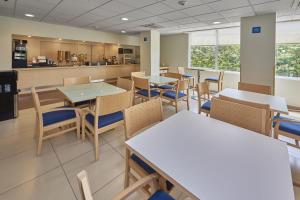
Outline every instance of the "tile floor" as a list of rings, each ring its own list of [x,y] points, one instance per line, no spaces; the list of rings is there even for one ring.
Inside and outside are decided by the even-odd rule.
[[[72,200],[81,199],[80,196],[76,178],[76,174],[84,169],[88,172],[92,192],[95,200],[109,200],[123,189],[124,169],[124,156],[125,150],[123,132],[123,128],[118,128],[101,135],[100,138],[100,159],[95,163],[94,158],[93,146],[89,141],[83,142],[77,139],[75,133],[68,134],[46,141],[43,146],[42,156],[36,157],[36,145],[35,141],[36,125],[35,115],[33,109],[21,110],[18,119],[0,122],[0,200],[16,200],[20,199],[25,200]],[[170,106],[164,105],[164,110],[165,118],[175,113],[174,108]],[[175,190],[171,194],[177,199],[188,199],[185,194]],[[192,111],[197,112],[197,103],[192,99],[190,103]],[[139,193],[135,193],[130,199],[144,199],[143,195]],[[300,188],[295,188],[295,194],[298,200],[300,200]],[[185,104],[181,104],[179,109],[186,109]]]

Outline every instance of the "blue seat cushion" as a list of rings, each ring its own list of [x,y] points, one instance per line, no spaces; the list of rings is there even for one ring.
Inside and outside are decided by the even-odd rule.
[[[42,114],[43,120],[43,126],[46,126],[54,124],[60,122],[62,122],[67,120],[72,119],[76,117],[76,114],[74,110],[56,110],[58,111],[53,111],[45,113]]]
[[[155,173],[156,171],[141,159],[137,156],[134,154],[132,154],[131,157],[132,160],[142,168],[149,174]],[[166,180],[166,184],[167,190],[171,190],[173,188],[173,184],[171,182],[167,181]]]
[[[185,77],[183,78],[193,78],[193,75],[185,74],[181,76]]]
[[[163,96],[174,99],[176,98],[176,91],[166,91],[163,95]],[[178,94],[178,98],[180,98],[185,96],[187,95],[182,92],[179,92]]]
[[[119,111],[120,112],[110,113],[112,114],[103,115],[98,117],[98,128],[100,128],[113,124],[122,120],[123,120],[123,112]],[[86,120],[92,125],[94,125],[94,116],[92,114],[88,114],[86,117]]]
[[[175,200],[174,198],[167,193],[162,190],[159,190],[155,192],[148,200]]]
[[[140,90],[136,93],[138,94],[148,97],[148,90],[144,89]],[[150,90],[150,94],[152,98],[153,97],[160,95],[160,93],[159,92],[154,90]]]
[[[279,126],[279,130],[283,131],[296,135],[300,136],[300,123],[298,122],[299,123],[293,122],[280,122]],[[274,119],[285,119],[289,120],[289,118],[278,116],[280,117],[276,116],[275,115]],[[276,124],[276,123],[275,121],[273,124],[273,128]]]
[[[219,79],[214,77],[210,77],[205,79],[207,81],[218,81]]]
[[[173,89],[176,87],[172,85],[162,85],[158,87],[161,89]]]
[[[201,108],[206,110],[210,110],[211,108],[211,101],[207,101],[203,104],[202,104]]]

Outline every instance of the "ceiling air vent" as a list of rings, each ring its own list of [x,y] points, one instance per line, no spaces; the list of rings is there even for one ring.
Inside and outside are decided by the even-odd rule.
[[[144,27],[154,29],[158,29],[163,28],[163,27],[159,25],[154,23],[149,23],[151,24],[146,24],[141,26]]]

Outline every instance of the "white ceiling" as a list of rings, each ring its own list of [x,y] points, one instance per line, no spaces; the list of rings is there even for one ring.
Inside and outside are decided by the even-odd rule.
[[[199,30],[211,27],[222,26],[239,22],[240,17],[249,16],[273,12],[277,12],[278,20],[290,20],[299,19],[300,9],[298,5],[299,0],[188,0],[185,6],[178,5],[178,0],[7,0],[9,1],[0,0],[0,15],[22,18],[44,22],[79,27],[120,33],[123,29],[129,34],[152,29],[148,27],[144,27],[144,25],[153,23],[159,26],[160,31],[165,34]],[[25,12],[35,14],[35,18],[29,18],[24,16]],[[221,22],[221,25],[211,25],[215,21]],[[122,21],[120,17],[127,17],[129,21]]]

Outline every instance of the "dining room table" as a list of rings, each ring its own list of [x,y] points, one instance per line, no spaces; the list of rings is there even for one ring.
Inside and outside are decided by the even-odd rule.
[[[95,99],[99,96],[103,96],[116,94],[125,92],[127,91],[123,89],[107,83],[105,82],[93,82],[95,83],[82,84],[65,86],[57,87],[58,91],[59,91],[72,103],[76,103]]]
[[[240,127],[188,111],[184,110],[155,125],[135,136],[126,142],[126,147],[156,171],[161,176],[168,180],[177,188],[195,199],[224,200],[294,200],[294,194],[287,145],[280,141]]]
[[[214,97],[218,97],[221,95],[227,97],[233,98],[239,100],[244,101],[261,104],[266,104],[270,105],[270,108],[273,113],[277,113],[288,114],[288,109],[287,104],[285,98],[278,96],[276,96],[264,94],[252,92],[240,90],[229,88],[227,88],[214,95]]]
[[[178,82],[178,79],[169,77],[154,75],[150,75],[152,76],[145,76],[144,78],[148,79],[150,83],[151,83],[155,85],[162,85],[176,82],[177,80]]]

